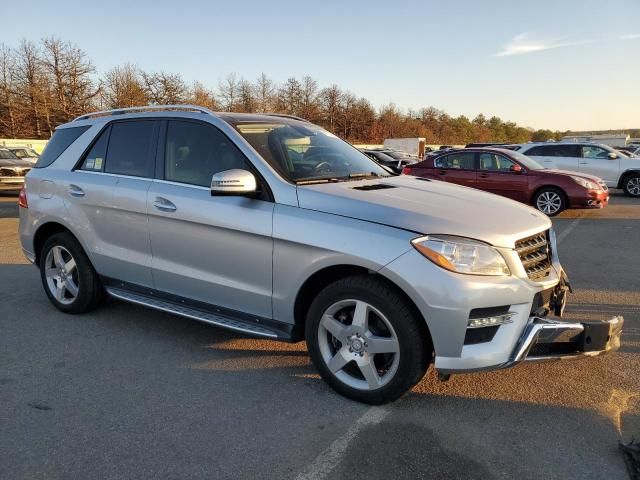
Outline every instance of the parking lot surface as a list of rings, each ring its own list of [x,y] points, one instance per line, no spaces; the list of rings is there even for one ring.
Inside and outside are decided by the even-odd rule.
[[[252,339],[185,319],[112,300],[91,315],[67,316],[55,310],[44,295],[37,270],[23,259],[18,242],[16,197],[0,196],[0,478],[134,478],[299,479],[342,478],[359,479],[418,478],[538,479],[628,479],[617,443],[640,437],[640,234],[640,201],[615,194],[605,210],[565,212],[553,221],[558,234],[560,256],[575,289],[566,312],[571,319],[596,319],[622,313],[626,320],[621,350],[613,355],[587,360],[525,365],[502,371],[454,376],[446,383],[439,382],[432,370],[404,399],[382,407],[369,407],[338,396],[316,374],[307,357],[304,343],[288,344]]]

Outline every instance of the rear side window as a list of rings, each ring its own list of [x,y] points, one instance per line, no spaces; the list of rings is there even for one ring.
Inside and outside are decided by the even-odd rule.
[[[104,172],[139,177],[153,177],[153,163],[152,148],[156,121],[129,121],[112,123],[106,154]]]
[[[475,169],[475,153],[471,152],[462,152],[458,153],[455,153],[439,157],[435,161],[435,168],[452,169],[463,169],[470,170]]]
[[[59,129],[54,132],[54,134],[47,144],[42,154],[35,165],[35,168],[43,168],[49,166],[83,133],[91,127],[89,126],[84,126],[80,127],[76,127]]]
[[[525,152],[524,151],[525,155],[530,156],[539,156],[562,157],[579,157],[579,145],[540,145],[542,146],[537,146]]]

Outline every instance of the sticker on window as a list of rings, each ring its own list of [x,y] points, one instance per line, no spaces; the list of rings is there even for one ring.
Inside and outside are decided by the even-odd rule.
[[[87,159],[86,166],[87,169],[94,169],[94,159]]]
[[[97,170],[101,170],[102,168],[103,158],[101,157],[97,157],[95,160],[95,167],[93,167]]]

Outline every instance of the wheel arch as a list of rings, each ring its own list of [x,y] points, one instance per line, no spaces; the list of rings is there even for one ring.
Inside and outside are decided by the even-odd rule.
[[[33,243],[35,258],[35,264],[39,265],[41,260],[40,256],[42,248],[47,240],[49,238],[53,235],[59,233],[68,233],[71,235],[82,245],[77,235],[76,235],[67,227],[61,223],[54,221],[49,221],[40,225],[35,232],[33,239]]]
[[[617,188],[622,189],[624,185],[625,182],[630,175],[636,174],[640,175],[640,169],[630,169],[626,170],[620,175],[618,183]]]
[[[568,207],[569,203],[569,197],[566,191],[562,187],[552,184],[545,184],[536,188],[532,194],[530,200],[530,205],[534,205],[535,198],[542,190],[547,189],[551,189],[559,191],[563,195],[566,206]]]
[[[299,341],[304,339],[304,335],[307,312],[314,298],[323,288],[336,281],[349,276],[360,275],[370,275],[378,279],[392,289],[406,301],[413,314],[423,321],[419,322],[423,329],[423,333],[427,339],[431,340],[431,335],[426,320],[418,307],[412,299],[403,289],[390,279],[378,272],[373,271],[361,266],[348,264],[340,264],[325,267],[315,272],[308,277],[299,289],[296,296],[294,306],[294,328],[292,334],[292,341]]]

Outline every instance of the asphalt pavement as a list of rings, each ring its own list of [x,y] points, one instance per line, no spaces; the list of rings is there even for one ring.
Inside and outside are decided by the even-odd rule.
[[[626,318],[622,349],[613,355],[587,360],[525,365],[502,371],[454,376],[446,383],[439,382],[431,370],[409,395],[390,405],[374,408],[341,398],[319,379],[308,359],[304,343],[290,344],[252,339],[175,316],[111,300],[94,313],[77,316],[64,315],[53,308],[43,292],[37,270],[22,258],[17,239],[15,198],[0,196],[0,265],[0,479],[132,478],[301,479],[343,478],[356,479],[422,478],[535,479],[628,479],[617,442],[640,437],[640,254],[640,201],[616,194],[605,210],[565,212],[553,221],[560,240],[559,254],[575,288],[567,312],[569,318],[601,318],[622,313]]]

